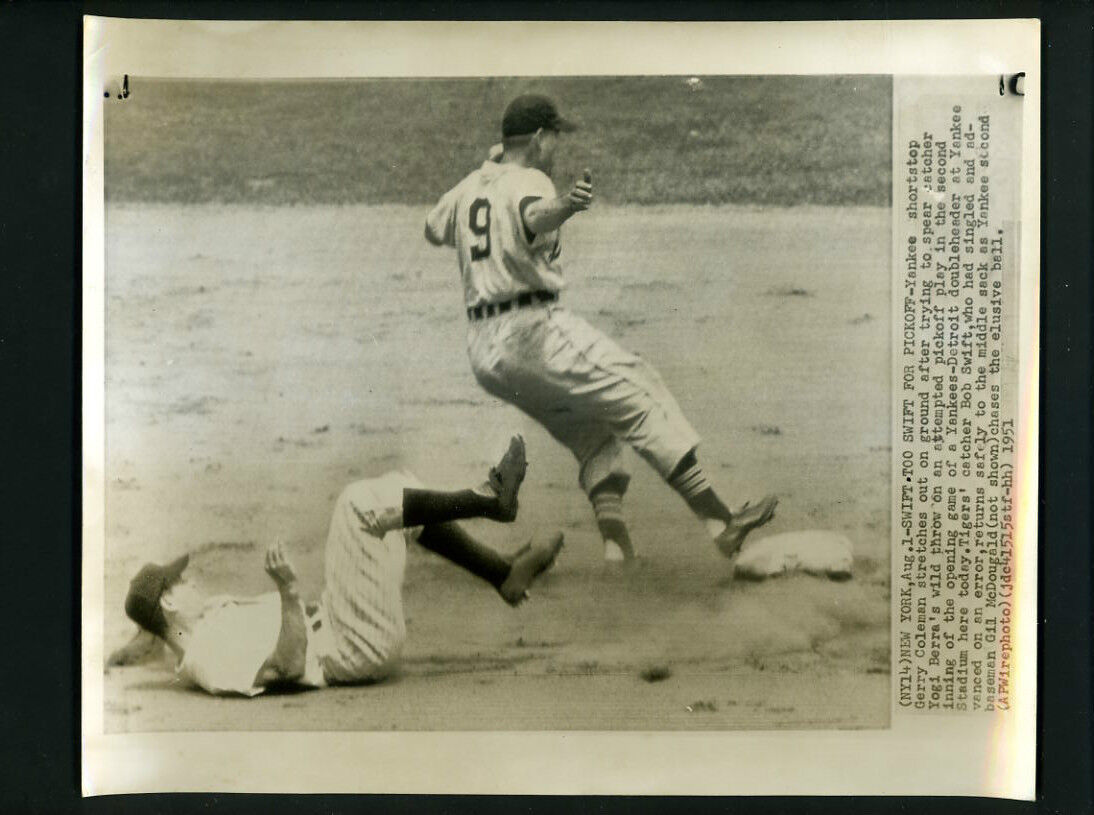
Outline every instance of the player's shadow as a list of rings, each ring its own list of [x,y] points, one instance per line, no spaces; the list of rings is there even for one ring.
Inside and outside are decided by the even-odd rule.
[[[267,686],[265,691],[261,696],[269,698],[284,697],[291,697],[307,693],[316,689],[305,686],[291,683],[275,683]]]
[[[125,685],[128,691],[145,691],[149,690],[175,692],[180,693],[189,693],[192,689],[186,684],[172,677],[167,677],[160,679],[148,679]]]
[[[142,680],[126,686],[127,690],[134,691],[162,691],[187,695],[208,696],[203,690],[182,680],[172,677],[165,677],[161,679],[150,679]],[[268,686],[262,697],[288,697],[308,692],[310,689],[305,686],[295,685],[289,683]],[[242,695],[231,694],[223,698],[246,698]]]

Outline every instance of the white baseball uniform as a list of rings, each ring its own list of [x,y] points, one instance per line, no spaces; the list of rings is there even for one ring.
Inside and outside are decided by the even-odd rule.
[[[177,669],[179,675],[212,694],[238,694],[254,697],[266,689],[254,683],[258,673],[275,648],[281,628],[281,596],[275,591],[253,597],[218,596],[208,599],[201,617],[193,627],[183,659]],[[322,687],[327,684],[319,660],[319,652],[324,649],[323,634],[313,629],[314,613],[306,616],[308,635],[304,676],[296,681],[308,687]]]
[[[555,297],[563,288],[559,231],[535,235],[525,229],[522,213],[534,200],[557,197],[554,185],[542,171],[513,164],[488,161],[444,195],[426,219],[432,239],[457,249],[466,305],[472,318],[468,330],[468,352],[473,372],[483,388],[533,417],[574,454],[580,466],[579,482],[587,494],[611,475],[628,475],[623,466],[621,441],[627,442],[666,479],[681,460],[700,441],[655,368],[552,300],[517,308],[516,298],[542,292]]]
[[[407,542],[418,537],[421,527],[388,532],[382,539],[364,531],[353,507],[363,514],[401,510],[403,489],[423,487],[412,474],[394,471],[377,478],[353,482],[342,491],[334,506],[325,549],[325,585],[319,602],[305,605],[307,640],[304,676],[296,683],[311,687],[374,681],[387,676],[400,653],[406,634],[402,597]],[[253,682],[277,643],[281,625],[281,595],[276,591],[249,598],[223,596],[211,598],[193,629],[178,672],[210,693],[255,696],[265,690]]]
[[[325,585],[320,599],[329,623],[333,649],[319,656],[324,675],[329,683],[352,683],[379,679],[387,675],[400,653],[406,634],[402,597],[407,542],[418,539],[420,527],[389,532],[381,539],[363,531],[354,507],[363,514],[372,511],[381,516],[391,509],[401,510],[403,488],[423,488],[412,474],[394,471],[377,478],[352,483],[344,489],[337,500],[331,519],[325,551]]]

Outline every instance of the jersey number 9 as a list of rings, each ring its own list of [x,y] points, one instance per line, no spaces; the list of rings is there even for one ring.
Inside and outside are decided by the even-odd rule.
[[[469,210],[469,227],[471,232],[478,237],[478,241],[470,247],[470,255],[472,262],[489,257],[491,248],[490,235],[491,206],[489,201],[483,197],[473,200]]]

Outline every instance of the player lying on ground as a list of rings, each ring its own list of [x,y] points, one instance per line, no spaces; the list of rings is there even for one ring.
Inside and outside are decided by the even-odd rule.
[[[526,468],[523,440],[515,436],[505,455],[482,487],[456,492],[426,491],[410,473],[392,473],[348,485],[335,503],[325,550],[325,584],[318,602],[302,602],[295,572],[279,543],[266,553],[265,569],[278,590],[255,597],[205,597],[184,576],[188,555],[166,566],[145,565],[133,580],[124,606],[129,617],[141,627],[145,639],[153,635],[165,641],[178,658],[178,673],[210,693],[258,694],[270,686],[288,684],[310,687],[377,681],[390,673],[405,640],[402,593],[407,541],[413,539],[493,585],[508,604],[521,604],[535,578],[550,567],[564,543],[561,533],[530,542],[511,556],[504,556],[471,538],[454,520],[478,517],[507,522],[516,518],[517,493]],[[126,663],[125,652],[112,656],[111,664]],[[139,642],[125,647],[137,651]]]
[[[633,549],[620,505],[630,479],[622,460],[622,443],[628,443],[677,491],[706,526],[720,551],[729,558],[739,550],[747,533],[771,520],[778,500],[772,495],[732,512],[713,489],[697,459],[698,437],[655,369],[558,304],[563,282],[559,229],[572,215],[589,209],[593,200],[591,172],[560,197],[549,177],[560,133],[576,130],[546,97],[528,94],[514,99],[503,114],[501,147],[493,149],[489,160],[446,193],[426,218],[425,235],[429,243],[456,248],[469,320],[468,353],[475,377],[483,388],[531,416],[572,452],[579,464],[579,482],[591,502],[604,543],[606,560],[632,558]]]

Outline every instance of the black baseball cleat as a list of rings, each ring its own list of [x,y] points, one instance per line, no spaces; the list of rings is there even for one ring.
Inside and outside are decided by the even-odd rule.
[[[515,553],[512,558],[509,575],[498,590],[507,603],[516,607],[528,597],[528,590],[537,577],[551,567],[564,545],[564,535],[560,532],[556,532],[545,540],[535,538]]]
[[[504,522],[510,522],[516,519],[518,508],[518,493],[525,476],[527,465],[524,439],[519,435],[514,435],[510,441],[509,448],[497,465],[491,468],[487,484],[498,500],[497,512],[491,515],[492,519]]]
[[[749,532],[766,524],[774,517],[775,509],[778,503],[778,497],[769,494],[754,505],[748,503],[731,519],[726,528],[715,540],[715,544],[719,550],[725,557],[730,558],[737,554],[744,542],[745,538]]]

